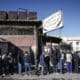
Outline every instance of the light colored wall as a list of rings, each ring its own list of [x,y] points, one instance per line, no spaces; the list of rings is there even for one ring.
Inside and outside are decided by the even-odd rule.
[[[63,41],[68,43],[72,43],[73,50],[76,51],[80,51],[80,37],[62,37]],[[79,42],[79,44],[75,44],[78,42]]]

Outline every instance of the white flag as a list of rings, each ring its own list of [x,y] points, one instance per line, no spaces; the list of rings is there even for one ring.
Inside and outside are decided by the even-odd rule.
[[[45,33],[53,30],[59,28],[63,27],[63,26],[62,13],[60,9],[59,11],[58,11],[50,16],[44,19],[43,22],[43,26],[42,24],[43,28],[43,33]]]

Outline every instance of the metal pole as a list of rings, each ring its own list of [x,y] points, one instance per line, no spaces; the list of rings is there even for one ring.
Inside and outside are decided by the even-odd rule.
[[[28,14],[28,10],[23,8],[18,8],[17,11],[19,15],[19,11],[22,10],[26,12],[27,12],[27,16]],[[27,18],[28,21],[28,16]]]
[[[36,72],[37,75],[38,62],[37,58],[38,52],[38,32],[36,26],[34,26],[34,34],[36,41],[36,45],[35,43],[36,48],[35,59],[35,65],[36,67],[35,66]]]

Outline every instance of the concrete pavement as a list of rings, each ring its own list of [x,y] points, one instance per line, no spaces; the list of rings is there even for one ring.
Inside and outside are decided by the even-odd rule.
[[[25,75],[20,75],[16,74],[7,76],[0,77],[0,80],[2,80],[4,77],[4,80],[80,80],[80,74],[72,73],[69,74],[69,73],[62,74],[58,73],[52,73],[54,74],[42,75],[39,76],[35,75],[27,75],[23,74]]]

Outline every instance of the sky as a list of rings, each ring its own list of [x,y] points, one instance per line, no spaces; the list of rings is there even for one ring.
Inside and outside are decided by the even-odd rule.
[[[29,11],[36,11],[38,14],[38,20],[42,20],[47,17],[54,13],[59,9],[61,9],[63,13],[63,15],[64,27],[61,29],[55,30],[57,31],[52,31],[47,34],[51,35],[54,35],[55,33],[62,36],[80,36],[80,0],[0,0],[0,10],[5,11],[13,11],[13,10],[17,11],[18,8],[23,8],[28,10]]]

